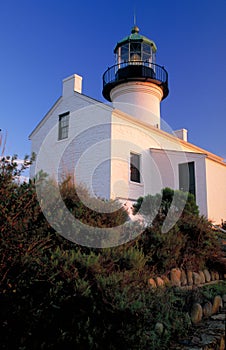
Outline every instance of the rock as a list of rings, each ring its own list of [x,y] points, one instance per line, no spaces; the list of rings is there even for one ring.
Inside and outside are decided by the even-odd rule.
[[[215,315],[211,316],[211,319],[216,320],[223,321],[224,323],[225,319],[225,314],[217,314],[219,315]]]
[[[219,280],[220,279],[219,274],[216,270],[214,273],[215,277],[215,280]]]
[[[210,273],[211,277],[211,280],[214,281],[215,279],[215,272],[211,271]]]
[[[170,273],[170,279],[173,286],[179,286],[177,287],[181,286],[181,270],[178,268],[173,268]]]
[[[204,284],[205,282],[205,276],[203,271],[199,271],[200,280],[200,284]]]
[[[152,278],[149,279],[149,284],[150,284],[152,288],[157,288],[157,286],[155,280]]]
[[[155,326],[155,330],[156,334],[161,335],[163,334],[164,330],[164,325],[162,323],[158,322],[157,322]]]
[[[193,285],[193,275],[192,271],[187,271],[187,278],[188,284],[189,286]]]
[[[206,268],[203,272],[205,277],[205,280],[207,283],[211,281],[211,276],[208,270]]]
[[[213,314],[214,314],[218,312],[219,312],[220,309],[223,308],[223,304],[221,296],[217,295],[217,297],[216,295],[213,302],[212,313]]]
[[[165,284],[164,283],[163,279],[159,277],[156,277],[155,281],[158,288],[159,287],[164,287]]]
[[[192,305],[191,314],[191,320],[193,324],[195,324],[199,323],[202,319],[203,313],[201,305],[198,303],[196,303]]]
[[[198,273],[194,272],[193,271],[192,277],[193,275],[193,284],[196,285],[196,286],[200,284],[200,275]]]
[[[187,284],[187,278],[186,274],[184,270],[181,270],[181,286],[186,286]]]
[[[163,280],[165,285],[168,286],[171,284],[169,278],[166,276],[162,276],[162,280]]]
[[[220,342],[219,349],[220,350],[225,350],[225,344],[226,346],[225,341],[224,337],[222,337]]]
[[[203,307],[203,317],[207,318],[211,316],[212,314],[212,304],[210,302],[206,302]]]

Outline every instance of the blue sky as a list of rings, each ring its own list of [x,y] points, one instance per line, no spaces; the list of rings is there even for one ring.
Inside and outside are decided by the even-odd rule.
[[[7,154],[17,154],[21,157],[30,153],[30,142],[27,137],[61,94],[62,88],[62,79],[75,73],[83,76],[83,93],[102,101],[102,75],[108,66],[115,64],[113,50],[117,41],[129,34],[133,23],[134,7],[140,33],[155,41],[158,49],[156,63],[164,65],[169,74],[169,96],[161,103],[161,117],[174,129],[187,128],[189,132],[189,141],[201,147],[226,158],[226,11],[226,0],[140,0],[91,1],[53,0],[0,0],[0,125],[3,135],[7,135]]]

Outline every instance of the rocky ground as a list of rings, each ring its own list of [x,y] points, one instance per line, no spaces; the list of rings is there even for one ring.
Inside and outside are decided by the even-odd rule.
[[[221,302],[219,298],[216,296],[212,306],[207,303],[201,307],[199,304],[195,304],[193,310],[191,310],[191,319],[192,317],[192,312],[194,312],[193,324],[190,330],[189,334],[186,338],[175,341],[170,348],[170,350],[225,350],[226,348],[225,340],[226,326],[226,293],[223,297]],[[214,267],[219,273],[225,277],[226,271],[226,240],[222,240],[222,250],[225,256],[217,257],[215,262]],[[218,303],[218,308],[214,309],[214,302]]]
[[[192,326],[190,332],[189,336],[174,343],[170,349],[173,350],[225,350],[225,330],[226,322],[225,318],[226,308],[224,307],[221,312],[217,314],[212,316],[207,320],[205,320],[198,324]]]

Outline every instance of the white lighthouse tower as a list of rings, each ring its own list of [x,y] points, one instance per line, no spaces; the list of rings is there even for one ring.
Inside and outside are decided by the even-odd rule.
[[[116,64],[106,70],[103,76],[103,95],[108,101],[112,102],[114,107],[121,110],[126,113],[131,115],[142,121],[160,129],[160,102],[169,94],[168,85],[168,76],[167,72],[164,68],[155,63],[155,59],[157,48],[154,42],[146,37],[139,34],[139,28],[135,26],[131,29],[131,34],[118,42],[114,50],[116,58]]]

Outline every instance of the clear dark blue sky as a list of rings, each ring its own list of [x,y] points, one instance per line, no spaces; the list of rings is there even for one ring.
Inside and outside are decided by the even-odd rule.
[[[185,128],[189,129],[189,141],[210,151],[226,158],[226,0],[140,0],[91,1],[61,0],[0,0],[0,127],[7,136],[7,154],[17,153],[21,157],[30,153],[30,142],[27,137],[61,94],[62,79],[75,73],[83,76],[83,93],[102,101],[102,73],[114,63],[113,49],[117,41],[129,34],[133,23],[134,8],[136,8],[137,25],[140,29],[140,33],[155,41],[158,48],[156,62],[166,68],[169,74],[170,95],[162,104],[162,118],[174,129]]]

